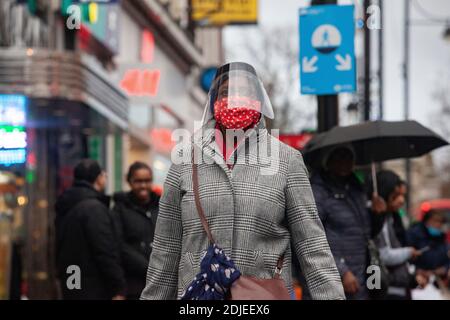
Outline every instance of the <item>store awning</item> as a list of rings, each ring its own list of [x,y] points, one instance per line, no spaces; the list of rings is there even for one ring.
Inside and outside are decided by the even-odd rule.
[[[0,49],[0,93],[11,94],[23,94],[31,98],[60,98],[84,103],[125,131],[128,127],[128,98],[116,85],[109,81],[107,73],[98,65],[96,61],[87,55],[68,52],[53,51],[35,48],[31,49],[16,48],[12,49]]]

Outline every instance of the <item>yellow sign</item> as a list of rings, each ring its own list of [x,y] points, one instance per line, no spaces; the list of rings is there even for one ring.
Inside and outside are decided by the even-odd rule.
[[[231,24],[256,24],[258,16],[258,0],[191,0],[192,8],[192,20],[201,26],[221,26]]]

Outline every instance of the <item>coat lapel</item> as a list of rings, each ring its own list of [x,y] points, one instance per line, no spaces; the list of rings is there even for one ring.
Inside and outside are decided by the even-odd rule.
[[[195,133],[193,139],[194,143],[197,147],[196,159],[201,159],[207,163],[216,163],[227,175],[229,179],[237,175],[239,171],[243,170],[243,166],[250,166],[258,169],[258,175],[262,169],[266,170],[268,174],[272,173],[276,173],[278,166],[273,162],[278,160],[277,153],[277,144],[270,143],[269,135],[265,126],[265,121],[263,117],[255,128],[250,129],[246,131],[238,146],[229,157],[229,163],[234,164],[233,171],[228,167],[224,159],[223,152],[215,140],[215,125],[216,123],[214,119],[209,120],[202,128]]]
[[[229,177],[230,171],[225,163],[224,158],[222,152],[219,147],[215,142],[215,123],[214,119],[211,119],[199,130],[194,134],[194,145],[198,147],[202,152],[195,155],[198,157],[202,157],[199,163],[204,162],[210,163],[212,161],[221,167]]]

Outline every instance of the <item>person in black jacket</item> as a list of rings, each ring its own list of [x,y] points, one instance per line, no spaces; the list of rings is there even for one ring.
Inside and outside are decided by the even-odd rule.
[[[116,193],[114,196],[115,205],[113,211],[114,218],[121,245],[121,255],[125,272],[127,287],[127,299],[139,299],[141,293],[145,286],[147,269],[151,252],[155,226],[158,213],[159,201],[159,196],[151,190],[152,184],[152,171],[150,167],[144,163],[140,162],[135,162],[129,169],[127,176],[127,180],[132,190],[127,193]]]
[[[125,282],[124,273],[121,266],[119,249],[113,225],[112,217],[109,210],[109,198],[103,194],[106,183],[106,174],[95,160],[86,159],[81,161],[74,169],[74,184],[59,197],[55,205],[56,213],[56,260],[58,273],[61,283],[63,299],[101,300],[112,299],[124,299],[125,291]]]
[[[311,176],[311,185],[317,206],[319,216],[326,232],[327,238],[343,283],[345,293],[348,300],[368,300],[371,295],[366,284],[368,274],[369,258],[368,241],[375,238],[381,230],[384,222],[383,213],[386,207],[385,201],[377,195],[372,195],[372,203],[368,208],[364,185],[359,181],[354,173],[354,169],[356,157],[352,145],[339,145],[325,152],[322,161],[322,169]],[[303,296],[308,297],[306,289]]]

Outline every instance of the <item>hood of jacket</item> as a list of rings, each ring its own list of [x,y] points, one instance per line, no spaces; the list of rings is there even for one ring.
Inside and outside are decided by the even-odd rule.
[[[63,192],[56,202],[55,207],[56,212],[59,217],[65,216],[69,211],[82,201],[89,199],[96,199],[102,203],[109,208],[109,197],[98,191],[94,189],[92,185],[86,182],[82,181],[75,181],[72,187]]]
[[[330,176],[327,172],[321,170],[314,173],[310,179],[311,183],[321,187],[329,191],[334,193],[342,190],[343,187],[338,185]],[[347,181],[349,185],[360,191],[364,191],[364,186],[353,173],[352,174]]]

